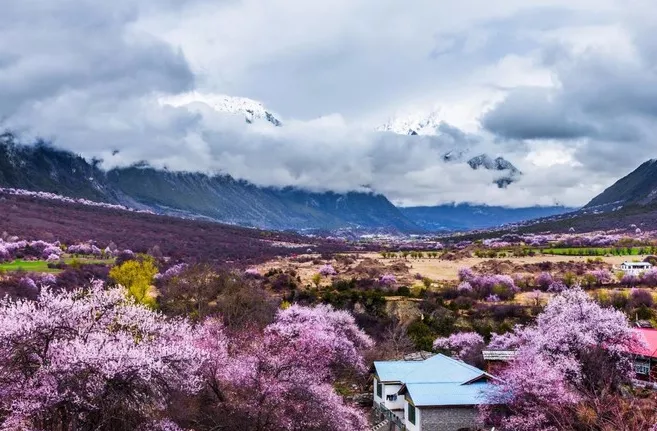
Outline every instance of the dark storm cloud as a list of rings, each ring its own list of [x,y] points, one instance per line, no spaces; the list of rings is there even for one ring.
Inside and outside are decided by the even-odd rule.
[[[512,90],[506,98],[493,109],[485,114],[482,119],[482,125],[491,132],[502,137],[510,139],[574,139],[593,135],[597,133],[594,127],[579,122],[571,117],[575,115],[568,111],[566,107],[562,105],[557,94],[557,100],[550,100],[553,92],[551,89],[527,89]]]
[[[518,88],[510,90],[506,98],[482,116],[481,122],[486,129],[502,137],[512,139],[565,139],[588,138],[601,140],[628,142],[639,141],[646,135],[641,119],[653,119],[657,117],[657,51],[652,48],[654,43],[652,38],[632,37],[628,48],[631,58],[619,58],[601,50],[588,50],[578,53],[569,52],[565,46],[549,46],[544,49],[543,61],[546,67],[551,67],[559,84],[556,88]]]
[[[11,6],[3,9],[3,23],[0,30],[0,115],[10,115],[32,103],[39,103],[76,92],[97,95],[96,99],[131,98],[155,91],[176,92],[192,89],[194,77],[181,51],[174,49],[168,44],[151,36],[133,31],[131,26],[139,17],[138,3],[125,1],[99,2],[66,0],[53,2],[11,1]]]

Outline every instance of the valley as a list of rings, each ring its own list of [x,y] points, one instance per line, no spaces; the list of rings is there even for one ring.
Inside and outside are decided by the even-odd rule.
[[[657,10],[649,0],[434,1],[402,2],[392,0],[52,1],[4,0],[0,30],[0,431],[657,431],[657,51],[654,39]]]

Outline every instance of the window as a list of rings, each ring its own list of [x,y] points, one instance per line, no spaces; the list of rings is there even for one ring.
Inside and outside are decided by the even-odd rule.
[[[416,423],[416,408],[412,404],[408,403],[408,418],[409,422],[415,425]]]
[[[641,374],[648,375],[650,371],[650,367],[649,362],[639,361],[635,361],[634,366],[635,371],[637,374]]]
[[[377,382],[377,396],[380,398],[382,398],[383,394],[383,384],[379,382]]]

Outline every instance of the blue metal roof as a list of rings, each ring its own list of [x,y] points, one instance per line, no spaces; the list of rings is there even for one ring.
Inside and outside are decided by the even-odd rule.
[[[403,383],[445,383],[449,382],[458,383],[464,383],[486,374],[485,372],[462,362],[438,353],[437,355],[420,362],[421,363],[402,378]]]
[[[382,382],[403,382],[402,377],[403,377],[413,370],[413,368],[425,361],[375,361],[374,365],[376,373]]]
[[[483,390],[490,387],[486,380],[493,377],[482,370],[441,354],[439,354],[422,361],[395,361],[375,362],[374,367],[381,381],[386,382],[400,382],[404,384],[399,393],[408,393],[413,402],[417,406],[479,405],[484,401]]]
[[[444,406],[477,405],[485,402],[485,398],[486,390],[490,389],[491,385],[485,382],[479,382],[470,384],[448,383],[410,383],[405,385],[405,390],[415,406],[419,407],[426,406]]]
[[[382,382],[387,382],[399,381],[405,383],[425,383],[454,382],[463,383],[487,374],[485,372],[462,362],[441,354],[438,354],[422,361],[378,361],[373,363],[377,374]]]

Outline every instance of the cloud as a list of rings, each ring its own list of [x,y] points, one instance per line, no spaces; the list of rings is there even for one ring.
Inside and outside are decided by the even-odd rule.
[[[493,109],[485,114],[482,119],[482,125],[491,132],[499,136],[510,139],[574,139],[597,134],[594,127],[588,124],[579,122],[573,118],[573,113],[561,105],[560,101],[553,99],[552,90],[543,89],[523,88],[511,92],[504,100]]]
[[[119,1],[105,2],[101,5],[91,1],[66,1],[58,2],[33,2],[11,1],[12,6],[3,8],[3,24],[0,28],[0,95],[0,112],[5,116],[20,116],[34,105],[61,103],[57,98],[67,98],[71,100],[80,95],[95,102],[102,100],[106,103],[126,98],[134,98],[154,91],[177,92],[192,88],[194,77],[182,52],[161,40],[134,30],[132,26],[140,17],[136,2]]]
[[[100,3],[89,0],[38,2],[11,0],[0,28],[0,114],[4,126],[20,131],[26,139],[39,135],[87,157],[101,157],[108,168],[144,160],[169,169],[227,173],[262,185],[294,185],[315,190],[374,190],[403,205],[466,202],[516,206],[561,203],[579,206],[648,157],[654,157],[657,46],[652,35],[655,21],[651,2],[610,0],[507,0],[419,1],[409,4],[392,0],[344,0],[307,2],[299,0],[152,1],[120,0]],[[247,125],[242,117],[218,113],[206,105],[168,106],[160,103],[163,97],[190,92],[252,97],[283,117],[284,127],[276,128],[263,124]],[[418,111],[438,105],[442,121],[435,136],[401,136],[371,131],[395,111]],[[463,162],[444,163],[442,156],[450,150],[466,151],[471,157],[484,152],[508,159],[524,173],[521,180],[504,190],[491,183],[497,173],[471,169]]]
[[[545,44],[540,53],[544,67],[548,67],[553,72],[556,85],[552,87],[517,87],[510,90],[504,98],[481,116],[482,126],[490,132],[503,139],[572,142],[573,157],[597,176],[620,177],[655,154],[657,139],[657,128],[654,123],[657,116],[657,73],[654,66],[657,62],[654,38],[647,36],[647,26],[653,28],[657,18],[645,2],[631,2],[631,12],[624,14],[621,21],[613,24],[575,29],[565,29],[545,35]],[[646,14],[640,20],[635,16],[639,9]]]

